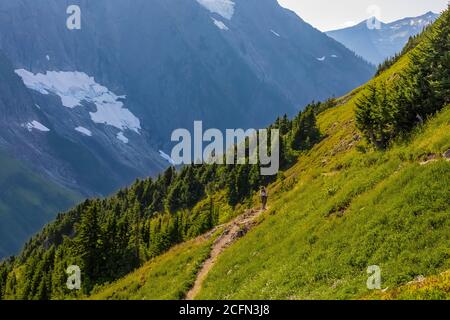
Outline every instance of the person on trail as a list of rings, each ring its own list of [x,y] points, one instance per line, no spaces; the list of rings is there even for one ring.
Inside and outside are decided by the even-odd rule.
[[[263,185],[261,188],[260,194],[262,205],[262,209],[263,211],[266,210],[267,201],[268,197],[268,193],[265,187]]]

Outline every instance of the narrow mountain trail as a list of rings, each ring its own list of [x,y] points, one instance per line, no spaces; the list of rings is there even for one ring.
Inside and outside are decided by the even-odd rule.
[[[424,160],[420,162],[421,167],[422,166],[427,165],[434,162],[438,161],[441,159],[443,159],[447,161],[450,161],[450,149],[441,155],[435,154],[434,153],[428,154]]]
[[[223,233],[215,240],[209,257],[203,264],[197,275],[195,282],[193,286],[186,295],[185,300],[193,300],[201,290],[203,283],[209,272],[215,264],[218,258],[224,250],[230,246],[236,241],[243,236],[255,226],[257,225],[257,218],[265,211],[252,209],[226,224],[222,225],[215,228],[204,236],[208,238],[212,236],[216,231],[223,228]]]

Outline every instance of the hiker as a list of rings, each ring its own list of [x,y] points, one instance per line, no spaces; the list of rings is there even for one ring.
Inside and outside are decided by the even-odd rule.
[[[260,193],[262,205],[262,209],[263,211],[266,210],[266,206],[268,197],[268,193],[265,187],[263,186],[262,185]]]

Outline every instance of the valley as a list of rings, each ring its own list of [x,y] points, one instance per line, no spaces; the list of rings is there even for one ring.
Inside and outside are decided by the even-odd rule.
[[[187,300],[180,312],[212,315],[211,309],[193,307],[192,300],[368,300],[449,299],[450,241],[450,47],[450,10],[435,17],[376,71],[356,55],[272,0],[191,0],[174,6],[172,1],[139,1],[140,11],[126,1],[109,8],[104,0],[88,6],[85,0],[78,1],[89,10],[86,30],[81,27],[78,40],[99,54],[83,58],[63,50],[37,63],[25,51],[45,57],[38,46],[17,49],[6,35],[0,35],[0,92],[6,92],[0,101],[0,164],[0,237],[6,240],[0,254],[9,255],[21,242],[26,243],[18,254],[0,262],[0,300]],[[203,159],[202,143],[225,138],[211,133],[230,128],[260,127],[276,133],[269,154],[279,160],[277,174],[263,175],[264,156],[252,163],[252,144],[244,129],[230,132],[241,137],[230,150],[247,155],[239,162],[213,163],[191,161],[179,167],[165,135],[186,139]],[[67,287],[67,268],[72,265],[80,270],[80,288]],[[135,33],[151,15],[158,16],[143,33]],[[55,1],[48,0],[55,19],[62,7]],[[5,0],[11,11],[20,16],[16,2]],[[71,43],[73,37],[57,31],[63,43]],[[234,306],[231,314],[257,311]],[[116,21],[125,21],[126,30],[113,29]],[[133,21],[128,17],[120,19],[120,11],[133,12]],[[110,41],[103,47],[92,44],[104,38]],[[33,26],[40,18],[32,18],[26,22]],[[187,130],[194,122],[194,136]],[[148,41],[137,49],[140,38]],[[95,23],[97,34],[89,34]],[[164,43],[157,51],[153,43]],[[191,145],[181,153],[190,154]],[[97,27],[102,16],[103,27]]]
[[[264,128],[280,115],[294,115],[310,102],[341,95],[371,78],[375,69],[343,46],[312,27],[292,12],[279,6],[277,0],[196,1],[139,0],[118,2],[81,0],[75,2],[80,10],[80,28],[68,28],[66,21],[72,19],[73,10],[68,11],[67,5],[59,0],[45,0],[45,6],[31,0],[3,0],[0,5],[0,29],[10,31],[0,34],[0,58],[4,79],[0,92],[5,94],[0,109],[0,149],[33,171],[37,171],[42,179],[87,198],[109,195],[139,179],[157,176],[172,163],[160,153],[169,154],[173,144],[170,138],[174,130],[191,127],[194,121],[202,120],[205,128]],[[18,239],[14,246],[8,248],[8,254],[17,253],[23,242]],[[53,217],[68,207],[55,206],[59,210],[44,213]],[[42,224],[35,224],[28,237],[42,228]],[[6,212],[15,219],[21,220],[21,213]],[[335,57],[319,60],[323,55]]]

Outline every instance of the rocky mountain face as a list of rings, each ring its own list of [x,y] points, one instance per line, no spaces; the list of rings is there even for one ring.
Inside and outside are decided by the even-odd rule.
[[[0,29],[8,32],[0,32],[0,150],[43,179],[69,192],[84,196],[106,195],[140,177],[156,175],[169,164],[157,153],[161,149],[170,154],[170,133],[177,128],[191,129],[194,120],[203,120],[204,127],[227,128],[263,127],[280,114],[292,114],[310,101],[341,95],[368,80],[374,72],[374,68],[339,43],[313,28],[292,12],[279,6],[276,0],[58,0],[1,0],[0,5]],[[81,29],[70,30],[67,26],[69,5],[78,5],[81,10]],[[68,205],[70,201],[52,208],[51,216]],[[28,230],[39,230],[44,219]],[[35,186],[27,190],[33,194]],[[13,210],[0,207],[4,212]]]
[[[11,61],[0,51],[0,192],[0,258],[16,253],[30,236],[46,223],[52,220],[57,212],[68,208],[81,199],[79,194],[51,180],[51,173],[49,165],[49,174],[40,174],[37,166],[32,168],[33,161],[53,161],[52,157],[44,151],[48,149],[48,144],[42,141],[43,135],[51,133],[42,123],[49,125],[46,118],[35,105],[31,94],[22,82],[21,78],[15,74]],[[24,163],[18,159],[23,157]],[[25,161],[30,165],[25,165]]]
[[[409,38],[422,32],[424,28],[433,23],[439,16],[431,11],[421,16],[410,18],[406,18],[390,23],[384,23],[373,18],[362,22],[355,26],[343,29],[327,32],[330,37],[342,43],[348,48],[374,65],[378,65],[388,58],[393,56],[401,51],[406,44]]]

